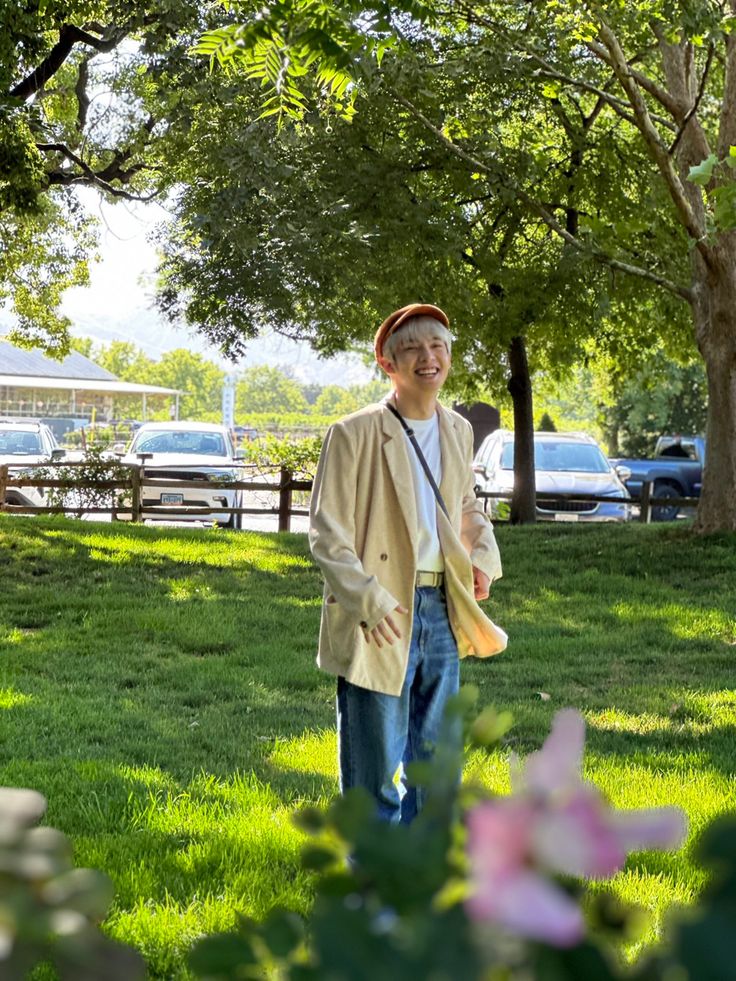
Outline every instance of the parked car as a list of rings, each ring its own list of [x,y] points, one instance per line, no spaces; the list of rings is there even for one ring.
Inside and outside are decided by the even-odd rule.
[[[553,500],[537,500],[537,520],[579,522],[622,522],[631,519],[630,495],[621,479],[629,475],[624,469],[617,471],[594,440],[588,434],[536,432],[534,438],[536,488],[538,494],[561,494]],[[473,461],[478,490],[490,492],[512,492],[514,480],[514,432],[498,429],[483,441]],[[566,498],[576,494],[611,497],[611,502],[574,501]],[[499,513],[498,499],[491,499],[489,510],[493,516]]]
[[[117,443],[114,449],[115,455],[124,463],[143,464],[145,477],[160,480],[156,485],[144,485],[142,493],[142,507],[147,508],[155,507],[178,508],[197,507],[210,508],[213,513],[202,515],[188,513],[159,515],[164,520],[203,520],[235,528],[241,527],[241,516],[229,514],[218,509],[243,506],[241,491],[209,487],[211,481],[239,481],[241,472],[238,466],[240,455],[234,448],[229,430],[221,425],[192,422],[151,422],[144,424],[137,430],[129,447]],[[190,488],[166,486],[165,479],[193,481],[197,485]],[[130,520],[131,514],[124,511],[117,516],[123,520]]]
[[[60,447],[52,431],[46,424],[33,420],[7,418],[0,420],[0,465],[9,464],[9,476],[14,479],[33,471],[34,466],[45,464],[61,459],[65,456],[65,450]],[[24,507],[43,507],[47,504],[45,488],[23,487],[7,487],[5,498],[8,504]]]
[[[256,428],[239,425],[235,425],[233,428],[234,439],[238,445],[246,441],[252,441],[258,438],[258,431]]]
[[[663,435],[657,441],[653,459],[617,459],[610,462],[629,468],[632,476],[625,482],[633,500],[640,500],[643,484],[646,480],[652,482],[652,499],[659,503],[652,508],[652,519],[657,521],[674,520],[680,511],[679,506],[666,503],[671,499],[700,496],[702,484],[702,474],[706,453],[706,443],[704,438],[697,436],[681,436]]]

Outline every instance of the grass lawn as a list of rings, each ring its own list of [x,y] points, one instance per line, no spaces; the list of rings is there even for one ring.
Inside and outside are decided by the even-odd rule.
[[[299,835],[289,822],[298,803],[327,801],[336,791],[333,681],[314,668],[321,585],[303,536],[180,530],[0,516],[0,784],[35,787],[49,799],[48,821],[73,838],[76,864],[100,868],[114,879],[117,897],[105,930],[142,950],[153,978],[185,978],[184,956],[195,935],[232,926],[238,910],[259,918],[275,903],[306,912],[311,900],[311,879],[298,868]],[[467,769],[498,791],[507,789],[507,753],[539,748],[555,710],[570,704],[584,711],[589,727],[586,773],[621,807],[679,803],[690,814],[691,841],[713,815],[736,806],[736,754],[736,540],[733,535],[697,540],[679,523],[675,526],[578,527],[549,525],[498,529],[506,576],[494,589],[488,611],[511,635],[508,652],[488,661],[465,661],[462,678],[481,687],[481,702],[512,709],[516,722],[505,747],[489,759],[473,756]],[[614,882],[618,893],[651,909],[653,932],[668,905],[692,900],[703,881],[688,848],[677,854],[635,855]]]

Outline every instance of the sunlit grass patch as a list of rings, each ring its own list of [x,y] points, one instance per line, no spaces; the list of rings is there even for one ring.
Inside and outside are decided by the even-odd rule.
[[[0,688],[0,710],[6,710],[27,704],[31,701],[31,696],[19,692],[12,688]]]
[[[190,782],[177,784],[167,774],[148,768],[128,771],[128,776],[139,785],[127,795],[123,822],[129,833],[122,835],[99,833],[79,835],[74,846],[78,863],[111,870],[117,898],[105,928],[110,935],[129,943],[133,940],[146,956],[152,977],[181,977],[181,962],[191,942],[202,932],[230,929],[239,914],[261,918],[275,905],[284,904],[305,913],[312,897],[312,877],[299,869],[298,853],[303,839],[292,823],[292,807],[284,805],[270,787],[250,775],[236,773],[229,780],[202,773],[193,777]]]
[[[337,741],[334,729],[320,732],[308,732],[289,740],[277,740],[269,756],[270,762],[283,769],[307,773],[314,773],[337,779]]]
[[[591,884],[591,893],[603,891],[614,893],[620,901],[639,910],[642,916],[637,918],[636,936],[624,944],[621,953],[622,959],[630,962],[636,960],[652,944],[662,938],[668,916],[677,908],[687,906],[695,900],[704,883],[704,877],[701,873],[689,880],[663,872],[655,873],[647,868],[639,868],[636,863],[636,857],[632,857],[625,869],[609,882]]]
[[[733,637],[736,626],[736,620],[723,609],[709,609],[682,603],[662,603],[622,602],[613,605],[613,612],[622,620],[635,623],[647,619],[661,622],[675,636],[683,639],[704,637],[729,639]]]
[[[216,594],[209,585],[194,577],[188,577],[180,579],[169,580],[169,595],[171,599],[180,601],[194,599],[201,599],[201,600],[214,598]]]
[[[635,714],[616,708],[608,708],[599,712],[589,713],[588,721],[598,729],[635,734],[672,733],[682,728],[682,722],[674,717],[679,705],[676,701],[671,704],[670,712],[667,716],[647,712]],[[707,730],[708,726],[703,724],[695,727],[691,726],[694,731],[702,732]]]
[[[507,794],[511,791],[509,760],[509,753],[498,751],[492,753],[476,750],[471,753],[464,767],[463,780],[481,784],[494,794],[501,795]]]

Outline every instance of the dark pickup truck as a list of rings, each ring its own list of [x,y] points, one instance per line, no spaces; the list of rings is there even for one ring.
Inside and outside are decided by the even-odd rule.
[[[678,505],[666,503],[667,499],[700,496],[702,481],[702,470],[705,459],[705,439],[697,436],[663,436],[658,439],[653,459],[610,459],[611,464],[615,467],[620,466],[631,470],[631,477],[624,481],[634,501],[640,500],[643,482],[652,481],[652,499],[662,503],[652,507],[652,520],[675,520],[680,509]]]

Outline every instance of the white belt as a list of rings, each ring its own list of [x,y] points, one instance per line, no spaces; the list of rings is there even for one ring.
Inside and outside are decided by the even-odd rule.
[[[444,582],[444,572],[422,571],[417,571],[415,581],[416,588],[423,587],[441,587]]]

